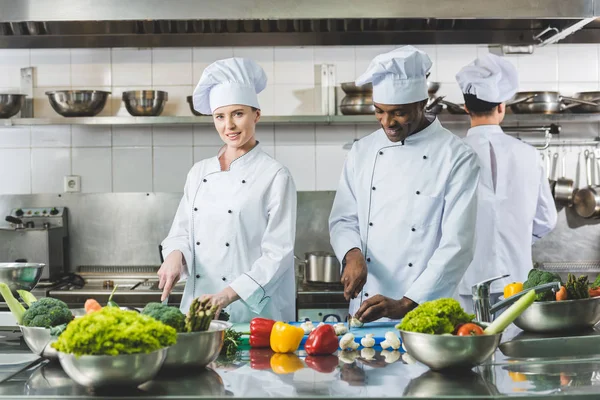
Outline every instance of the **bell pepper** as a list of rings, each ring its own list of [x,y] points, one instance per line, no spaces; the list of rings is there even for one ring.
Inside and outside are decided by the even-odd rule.
[[[277,374],[288,374],[296,372],[304,367],[303,363],[297,355],[292,353],[276,353],[271,357],[270,361],[270,365],[273,372]]]
[[[297,350],[304,336],[304,331],[301,327],[294,326],[278,321],[273,326],[270,336],[270,345],[272,350],[277,353],[291,353]]]
[[[250,323],[250,332],[249,343],[252,348],[268,348],[270,345],[270,337],[272,328],[276,321],[270,319],[260,318],[253,318]]]
[[[331,355],[312,356],[308,355],[305,359],[305,362],[308,367],[318,372],[325,373],[330,373],[335,371],[339,364],[339,360],[337,356],[329,354]]]
[[[308,355],[329,355],[338,350],[338,338],[332,325],[325,324],[318,327],[310,333],[304,346],[305,350]]]
[[[519,282],[514,282],[510,284],[509,284],[504,287],[504,297],[505,299],[514,295],[522,291],[523,291],[523,283]]]
[[[267,370],[272,368],[270,362],[271,358],[275,353],[269,348],[261,348],[259,349],[250,349],[249,353],[250,359],[250,365],[251,369],[260,370]]]

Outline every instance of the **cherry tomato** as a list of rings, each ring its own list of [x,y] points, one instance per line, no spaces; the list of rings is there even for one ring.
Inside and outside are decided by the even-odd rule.
[[[483,329],[479,326],[473,323],[466,323],[459,328],[457,332],[457,336],[471,336],[482,335],[484,334]]]

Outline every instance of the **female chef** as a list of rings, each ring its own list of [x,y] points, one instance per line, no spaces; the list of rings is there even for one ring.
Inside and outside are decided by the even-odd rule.
[[[183,196],[167,238],[162,242],[164,261],[159,271],[159,288],[163,289],[162,300],[166,299],[177,281],[187,279],[180,309],[186,313],[193,299],[202,296],[210,298],[210,302],[229,313],[231,322],[249,322],[253,317],[260,316],[286,321],[295,319],[295,291],[293,251],[296,219],[296,188],[289,171],[281,164],[264,152],[255,137],[255,129],[261,115],[257,95],[265,88],[267,79],[264,70],[251,59],[231,58],[215,62],[205,69],[193,94],[194,109],[204,114],[212,114],[215,127],[224,144],[216,156],[196,163],[188,173]]]

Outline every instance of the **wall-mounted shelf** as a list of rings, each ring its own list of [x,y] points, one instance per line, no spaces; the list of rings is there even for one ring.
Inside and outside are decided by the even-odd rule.
[[[169,116],[147,117],[89,117],[67,118],[58,116],[50,118],[16,118],[0,120],[0,127],[48,125],[148,125],[213,124],[212,118],[207,116]],[[325,125],[334,124],[376,124],[377,122],[373,115],[359,115],[353,116],[337,115],[333,116],[319,115],[305,115],[303,116],[264,116],[260,119],[262,124],[321,124]],[[600,122],[600,114],[555,114],[547,115],[539,114],[535,115],[531,114],[508,114],[504,120],[504,124],[519,123],[593,123]],[[442,123],[450,124],[457,123],[470,123],[466,115],[439,114],[439,118]]]

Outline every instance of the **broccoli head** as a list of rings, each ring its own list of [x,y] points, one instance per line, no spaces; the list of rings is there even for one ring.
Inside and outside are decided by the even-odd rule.
[[[178,332],[183,332],[185,324],[185,315],[176,307],[169,306],[154,302],[146,305],[142,311],[142,314],[149,316],[165,324],[174,328]]]
[[[554,282],[560,282],[562,286],[562,281],[559,275],[554,273],[537,269],[532,269],[528,274],[528,278],[523,284],[523,289],[529,289],[540,285],[549,283]],[[555,294],[551,292],[545,292],[543,293],[536,293],[536,301],[551,301],[555,299]]]
[[[69,323],[74,318],[66,303],[60,300],[52,298],[42,298],[31,304],[32,305],[24,312],[22,322],[24,326],[33,327],[39,327],[50,328]]]

